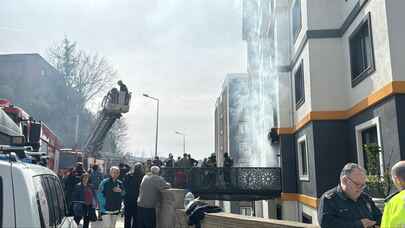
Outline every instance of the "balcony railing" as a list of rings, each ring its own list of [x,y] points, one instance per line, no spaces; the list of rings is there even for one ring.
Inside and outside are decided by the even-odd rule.
[[[180,188],[187,189],[204,199],[229,200],[251,200],[270,199],[279,197],[281,193],[281,172],[280,168],[242,167],[234,167],[232,168],[161,168],[161,175],[175,188]]]

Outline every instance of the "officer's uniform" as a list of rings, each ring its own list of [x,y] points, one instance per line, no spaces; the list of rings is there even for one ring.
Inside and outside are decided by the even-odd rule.
[[[318,210],[318,217],[319,223],[322,228],[364,228],[360,220],[366,218],[375,221],[378,226],[381,222],[381,212],[375,205],[371,198],[366,193],[362,193],[356,202],[352,200],[345,195],[340,186],[337,186],[323,194],[320,200],[320,204]]]
[[[384,208],[384,214],[382,219],[381,228],[394,228],[401,227],[399,228],[405,227],[405,190],[400,191],[402,192],[397,192],[393,194],[386,198],[386,204]]]

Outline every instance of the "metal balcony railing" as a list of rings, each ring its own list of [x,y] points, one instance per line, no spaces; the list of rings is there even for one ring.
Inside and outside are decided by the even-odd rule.
[[[231,168],[161,168],[161,176],[175,188],[185,188],[204,199],[229,200],[248,200],[271,199],[279,197],[281,193],[281,168],[243,167],[233,167]]]

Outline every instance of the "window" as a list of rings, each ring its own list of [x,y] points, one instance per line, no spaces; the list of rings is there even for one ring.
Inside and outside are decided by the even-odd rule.
[[[253,211],[251,207],[240,207],[240,211],[241,215],[248,216],[253,216],[252,211]]]
[[[298,110],[305,101],[305,95],[304,80],[303,63],[302,61],[300,65],[297,69],[294,74],[295,88],[295,94],[296,110]]]
[[[306,136],[302,136],[298,141],[298,152],[299,174],[300,180],[304,180],[308,181],[309,179],[309,170],[308,157],[308,153],[306,141]]]
[[[302,215],[302,223],[311,224],[312,224],[312,216],[307,214],[303,212]]]
[[[372,170],[367,167],[369,167],[370,159],[368,156],[364,147],[366,145],[378,145],[377,134],[377,130],[376,126],[372,126],[374,127],[371,127],[362,131],[361,133],[363,148],[363,152],[364,166],[366,169],[368,174],[373,175],[380,175],[379,169],[372,169]]]
[[[36,190],[36,194],[38,205],[39,215],[40,213],[42,227],[54,226],[60,224],[65,216],[65,207],[64,196],[63,191],[59,182],[58,178],[51,175],[42,175],[34,177],[34,185]]]
[[[352,88],[373,72],[375,71],[374,57],[371,27],[371,16],[369,13],[368,15],[353,32],[349,39],[350,56],[351,68],[351,72]]]
[[[295,1],[292,8],[292,31],[294,42],[295,42],[301,30],[302,25],[301,16],[301,0],[295,0]]]
[[[381,151],[379,153],[377,159],[370,159],[367,154],[364,148],[365,145],[374,145],[380,147],[382,147],[380,136],[380,129],[379,118],[377,117],[355,127],[356,135],[357,151],[358,163],[365,168],[369,175],[382,175],[384,168],[383,159],[383,155]],[[372,170],[369,165],[370,162],[373,162],[377,164],[370,163]]]

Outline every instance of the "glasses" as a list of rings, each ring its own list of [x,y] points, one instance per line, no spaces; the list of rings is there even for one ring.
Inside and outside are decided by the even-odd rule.
[[[346,176],[350,181],[352,184],[356,186],[356,188],[361,189],[362,190],[366,188],[368,186],[365,184],[361,184],[357,183],[354,181],[348,176]]]

